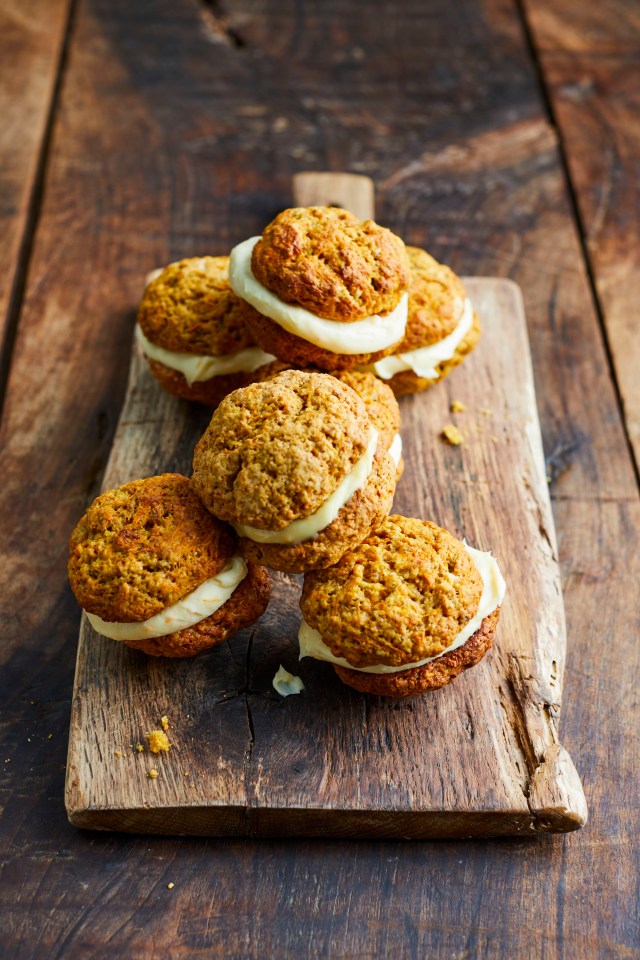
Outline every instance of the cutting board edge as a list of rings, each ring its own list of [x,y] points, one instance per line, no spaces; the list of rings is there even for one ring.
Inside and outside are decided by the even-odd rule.
[[[496,810],[456,811],[446,810],[374,812],[370,811],[297,808],[263,808],[225,807],[214,806],[168,807],[129,809],[67,808],[69,822],[80,829],[153,835],[270,838],[377,839],[416,840],[520,836],[573,832],[585,825],[581,809],[574,810],[550,808],[533,812],[525,806],[520,810]]]

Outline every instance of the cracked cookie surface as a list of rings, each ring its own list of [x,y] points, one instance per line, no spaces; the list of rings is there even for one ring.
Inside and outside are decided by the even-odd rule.
[[[285,302],[298,304],[320,317],[341,322],[351,322],[394,309],[410,283],[410,267],[404,243],[399,237],[371,220],[361,221],[344,209],[329,207],[301,207],[284,210],[266,227],[252,254],[252,269],[256,279]]]

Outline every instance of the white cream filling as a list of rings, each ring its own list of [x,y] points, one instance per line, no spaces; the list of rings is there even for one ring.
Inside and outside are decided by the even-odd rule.
[[[397,433],[394,438],[388,452],[394,461],[396,467],[398,466],[402,455],[403,446],[401,434]]]
[[[217,376],[242,372],[252,372],[261,366],[272,362],[276,358],[256,346],[246,348],[224,356],[214,356],[196,355],[168,350],[154,344],[146,338],[140,327],[136,326],[135,334],[142,351],[147,357],[181,373],[190,386],[196,382],[207,381]]]
[[[388,380],[398,373],[410,370],[420,377],[430,379],[437,378],[439,374],[437,369],[440,364],[452,358],[456,350],[472,326],[474,313],[471,301],[467,298],[464,302],[461,318],[452,333],[436,343],[404,353],[388,356],[372,364],[371,368],[380,378]]]
[[[310,540],[335,520],[339,512],[359,488],[364,487],[371,472],[378,441],[378,433],[372,426],[368,446],[363,454],[337,488],[313,514],[293,521],[280,530],[270,531],[239,523],[231,523],[238,534],[260,543],[295,544]]]
[[[311,657],[364,673],[381,674],[390,674],[422,666],[463,645],[479,628],[484,618],[492,614],[502,602],[507,587],[499,569],[497,562],[490,552],[483,552],[470,547],[465,542],[465,546],[483,580],[483,588],[477,612],[448,648],[438,655],[400,666],[376,665],[359,668],[352,665],[344,658],[336,657],[322,639],[321,634],[303,619],[299,630],[300,658]]]
[[[283,698],[294,694],[298,694],[306,688],[301,678],[290,673],[281,665],[273,679],[272,684],[274,688]]]
[[[168,607],[160,613],[142,622],[126,623],[104,621],[100,617],[85,611],[91,625],[99,633],[114,640],[123,641],[138,641],[162,636],[191,627],[213,614],[229,599],[236,588],[248,573],[247,563],[240,557],[235,555],[218,575],[207,580],[185,597]]]
[[[235,293],[290,333],[326,350],[338,354],[350,355],[375,352],[389,347],[403,338],[408,314],[408,295],[404,294],[396,308],[386,315],[372,315],[362,320],[353,322],[339,322],[319,317],[300,306],[286,303],[260,283],[253,274],[251,266],[252,250],[261,237],[253,237],[241,243],[231,251],[229,269],[229,282]]]

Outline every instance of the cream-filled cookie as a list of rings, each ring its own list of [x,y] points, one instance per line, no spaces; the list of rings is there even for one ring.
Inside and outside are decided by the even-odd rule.
[[[68,571],[73,592],[97,633],[155,656],[188,657],[221,642],[257,620],[268,606],[269,576],[265,569],[240,557],[234,531],[210,515],[198,497],[189,479],[176,474],[166,474],[132,482],[98,496],[71,534]]]
[[[309,656],[332,663],[340,679],[359,691],[394,697],[416,695],[451,682],[462,671],[478,662],[491,646],[506,586],[495,559],[488,553],[472,549],[432,522],[393,515],[387,518],[363,542],[345,554],[333,568],[306,574],[300,605],[304,617],[299,634],[301,657]]]
[[[266,228],[262,236],[252,238],[238,245],[230,254],[230,282],[235,292],[255,308],[248,321],[256,341],[266,350],[285,362],[302,367],[314,366],[324,370],[346,369],[375,361],[393,351],[403,337],[407,318],[407,293],[410,277],[408,257],[402,239],[371,221],[360,221],[347,211],[328,207],[286,209]]]
[[[220,404],[195,451],[193,481],[202,500],[214,515],[231,523],[241,537],[242,556],[281,571],[297,572],[329,566],[370,532],[389,512],[395,488],[395,463],[383,448],[363,402],[349,386],[326,374],[289,370],[268,381],[253,384],[232,393]]]
[[[228,280],[228,256],[210,257],[206,256],[181,260],[150,274],[138,312],[136,339],[149,364],[151,372],[166,390],[179,397],[214,407],[228,393],[244,384],[255,369],[275,358],[255,345],[246,320],[253,311],[249,304],[237,297],[231,289]]]

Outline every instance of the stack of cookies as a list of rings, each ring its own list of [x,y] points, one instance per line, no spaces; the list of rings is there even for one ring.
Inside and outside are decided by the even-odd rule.
[[[341,680],[360,691],[400,698],[440,687],[477,662],[491,646],[505,587],[494,557],[467,546],[430,521],[389,515],[402,466],[398,396],[424,390],[440,380],[474,348],[481,334],[478,319],[458,277],[422,250],[406,246],[393,232],[336,208],[310,207],[283,211],[262,233],[236,246],[230,256],[183,259],[149,277],[138,315],[136,335],[154,376],[170,393],[215,407],[209,426],[195,448],[192,479],[169,474],[133,482],[99,497],[72,533],[69,573],[73,590],[97,632],[154,655],[184,658],[211,647],[258,619],[268,604],[269,569],[302,575],[300,654],[331,662]]]

